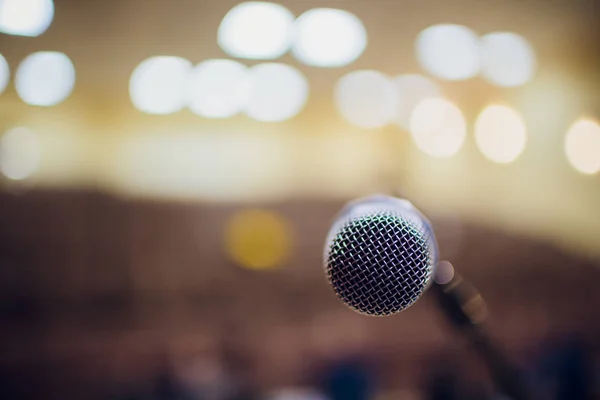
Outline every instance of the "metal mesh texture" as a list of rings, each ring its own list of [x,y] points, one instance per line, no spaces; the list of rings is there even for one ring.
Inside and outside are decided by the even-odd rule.
[[[397,313],[412,305],[422,294],[427,286],[434,266],[426,233],[413,223],[400,215],[390,212],[379,212],[365,215],[351,219],[340,227],[333,239],[327,254],[325,266],[327,276],[336,294],[350,307],[359,313],[375,316],[385,316]]]

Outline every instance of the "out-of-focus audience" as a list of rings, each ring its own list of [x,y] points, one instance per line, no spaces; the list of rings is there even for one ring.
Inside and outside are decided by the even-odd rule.
[[[169,347],[159,359],[151,379],[125,382],[106,382],[111,389],[104,398],[123,400],[369,400],[389,397],[382,394],[386,389],[379,385],[376,364],[367,352],[360,352],[356,346],[352,346],[344,353],[339,346],[334,353],[321,354],[315,358],[315,352],[299,346],[298,335],[290,331],[273,335],[273,354],[266,354],[264,361],[276,362],[278,356],[282,363],[271,366],[273,379],[262,379],[264,386],[247,381],[252,374],[252,364],[244,364],[242,355],[214,340],[198,339],[199,344]],[[540,347],[542,351],[530,362],[531,383],[538,400],[590,400],[598,398],[597,383],[598,372],[591,348],[575,335],[551,341]],[[491,384],[473,379],[451,355],[440,355],[427,368],[423,378],[418,399],[427,400],[503,400],[508,399],[500,393],[490,390]],[[397,400],[412,400],[414,397],[403,397]],[[301,357],[314,358],[308,362]],[[188,343],[193,343],[193,338],[187,338]]]

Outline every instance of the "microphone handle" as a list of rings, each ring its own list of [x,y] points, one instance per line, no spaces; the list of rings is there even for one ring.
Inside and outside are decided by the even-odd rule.
[[[528,400],[532,399],[523,375],[519,369],[506,355],[502,348],[496,343],[491,338],[479,324],[487,312],[483,300],[479,294],[459,276],[455,275],[450,282],[443,284],[434,281],[430,290],[437,299],[438,304],[449,321],[453,325],[466,336],[470,343],[485,363],[496,386],[503,394],[514,400]]]

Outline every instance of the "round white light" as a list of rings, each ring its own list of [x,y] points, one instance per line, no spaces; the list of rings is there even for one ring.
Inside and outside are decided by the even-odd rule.
[[[570,128],[565,139],[565,149],[566,155],[569,161],[575,169],[584,174],[594,174],[600,172],[600,125],[594,121],[583,119],[574,123]]]
[[[0,94],[3,93],[7,86],[10,79],[10,69],[8,63],[4,57],[0,54]]]
[[[27,178],[33,174],[38,168],[41,160],[41,146],[38,138],[34,133],[27,129],[23,128],[13,128],[5,133],[0,139],[0,172],[9,179],[14,180],[22,180]]]
[[[54,6],[52,0],[0,0],[0,31],[6,34],[33,37],[38,36],[45,32],[51,24],[54,13]]]
[[[392,80],[378,71],[364,70],[352,72],[342,77],[337,83],[335,89],[335,101],[340,114],[351,123],[364,128],[376,128],[389,124],[394,118],[399,104],[397,91]]]
[[[500,32],[484,35],[481,39],[481,45],[482,75],[489,82],[499,86],[508,87],[520,86],[531,80],[535,72],[536,66],[536,57],[533,49],[526,39],[519,35],[507,32]]]
[[[274,122],[286,120],[298,114],[303,108],[307,100],[309,91],[308,81],[301,72],[290,66],[278,63],[267,63],[257,65],[249,70],[248,91],[247,101],[245,107],[245,113],[252,118],[261,121]]]
[[[250,59],[274,59],[279,57],[289,50],[292,41],[294,16],[287,8],[279,4],[264,2],[244,2],[231,9],[223,19],[218,30],[218,42],[221,48],[228,54],[234,57]]]
[[[418,148],[428,155],[435,157],[449,157],[457,153],[463,145],[466,135],[466,123],[461,111],[457,106],[446,100],[439,98],[431,98],[423,101],[416,107],[412,115],[410,125],[411,135]]]
[[[424,69],[435,76],[447,80],[463,80],[471,78],[478,74],[480,67],[480,46],[479,39],[475,33],[465,26],[444,24],[432,26],[422,31],[418,36],[416,42],[417,58]]]
[[[38,106],[53,106],[65,100],[71,93],[75,84],[75,69],[69,57],[63,53],[57,52],[38,52],[32,54],[25,58],[19,66],[15,78],[15,84],[18,94],[23,101],[28,104]]]
[[[428,98],[439,97],[441,92],[438,86],[431,80],[419,74],[408,74],[399,76],[393,80],[399,95],[399,99],[396,120],[399,125],[406,130],[410,129],[410,120],[412,113],[417,105],[424,100]]]
[[[475,126],[475,135],[476,143],[482,154],[492,161],[499,163],[508,163],[513,161],[522,153],[525,148],[527,137],[525,125],[522,118],[519,113],[509,107],[498,105],[492,105],[483,110],[477,119]]]
[[[198,115],[209,118],[225,118],[233,116],[241,111],[246,101],[248,92],[248,70],[244,65],[236,61],[223,59],[208,60],[197,65],[191,73],[188,96],[190,109]]]
[[[133,72],[130,80],[129,91],[133,105],[140,111],[150,114],[168,114],[180,111],[186,104],[186,91],[190,72],[192,68],[191,62],[183,58],[170,56],[156,56],[143,61]]]
[[[298,18],[296,22],[294,40],[292,51],[296,58],[305,64],[318,67],[339,67],[347,65],[356,60],[365,50],[367,43],[367,33],[360,19],[353,14],[343,10],[335,9],[320,8],[307,11]]]

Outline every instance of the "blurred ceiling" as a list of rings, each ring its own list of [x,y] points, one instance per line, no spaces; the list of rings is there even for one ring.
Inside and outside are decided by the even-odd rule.
[[[56,0],[54,22],[46,33],[36,38],[0,35],[0,49],[13,71],[28,54],[46,49],[68,53],[77,70],[77,82],[72,97],[54,108],[36,108],[21,103],[12,86],[0,98],[0,130],[24,125],[38,132],[44,145],[52,149],[43,161],[40,172],[29,184],[45,187],[100,187],[120,194],[180,197],[217,201],[275,200],[293,197],[352,197],[399,185],[407,196],[437,212],[453,213],[488,224],[541,236],[590,254],[600,255],[596,240],[600,232],[600,189],[597,176],[582,176],[569,167],[563,152],[564,134],[578,116],[600,116],[600,29],[597,24],[600,8],[598,1],[534,0],[527,1],[469,0],[448,2],[442,0],[282,1],[296,16],[313,7],[343,8],[362,18],[370,39],[366,52],[354,63],[343,68],[319,69],[300,64],[289,53],[278,59],[297,68],[309,78],[311,95],[303,113],[289,121],[267,125],[242,116],[221,120],[203,119],[186,110],[170,116],[145,115],[136,110],[129,100],[128,87],[131,73],[140,62],[154,55],[176,55],[197,63],[210,58],[229,58],[217,45],[216,32],[223,17],[238,1],[139,0],[92,2],[73,0]],[[338,78],[357,69],[375,69],[391,76],[421,71],[414,54],[414,39],[421,30],[435,23],[464,24],[480,34],[496,31],[513,31],[526,37],[536,50],[540,67],[535,80],[522,88],[510,89],[495,88],[478,78],[462,82],[439,82],[445,94],[460,106],[469,124],[468,138],[461,152],[450,159],[434,159],[418,152],[406,132],[392,126],[367,132],[342,120],[333,103],[333,86]],[[526,153],[511,165],[493,165],[478,153],[472,138],[472,124],[479,110],[493,102],[509,103],[523,113],[529,132]],[[242,60],[248,66],[258,62]]]

